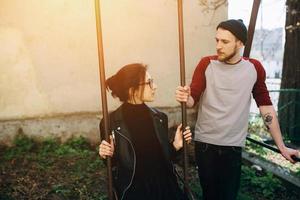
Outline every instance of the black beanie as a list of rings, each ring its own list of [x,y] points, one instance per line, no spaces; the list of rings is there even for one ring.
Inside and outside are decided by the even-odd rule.
[[[239,19],[238,20],[232,19],[221,22],[216,29],[221,28],[229,31],[238,39],[245,45],[247,41],[247,29],[243,22],[243,20]]]

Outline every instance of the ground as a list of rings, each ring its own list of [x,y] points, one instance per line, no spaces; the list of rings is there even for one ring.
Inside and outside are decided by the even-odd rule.
[[[51,139],[39,142],[23,136],[19,136],[12,147],[0,146],[0,200],[10,200],[14,199],[21,200],[23,199],[38,200],[99,200],[106,199],[106,168],[104,162],[99,157],[97,153],[97,146],[91,145],[83,138],[78,138],[72,139],[63,144]],[[253,199],[257,200],[268,199],[282,199],[293,200],[300,199],[300,195],[298,188],[294,188],[282,182],[271,174],[266,172],[261,172],[258,174],[254,169],[244,164],[239,199],[244,200]],[[201,199],[201,192],[195,168],[191,158],[189,173],[191,180],[191,188],[197,199]]]

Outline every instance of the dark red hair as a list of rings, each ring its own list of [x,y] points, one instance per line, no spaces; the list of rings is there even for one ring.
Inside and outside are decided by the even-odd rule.
[[[132,96],[134,94],[136,90],[138,90],[140,83],[145,81],[146,72],[148,67],[144,65],[139,63],[132,63],[134,64],[130,64],[126,65],[120,69],[117,73],[106,80],[106,84],[108,89],[110,90],[113,97],[117,97],[121,100],[119,101],[125,102],[129,100],[129,99],[134,97],[129,97],[129,91],[131,87],[133,90]]]

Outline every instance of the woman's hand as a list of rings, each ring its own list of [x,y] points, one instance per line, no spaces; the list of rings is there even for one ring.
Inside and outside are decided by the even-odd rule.
[[[180,124],[177,128],[175,135],[174,142],[173,140],[173,145],[176,150],[177,151],[183,147],[183,135],[184,137],[185,141],[189,144],[191,142],[192,138],[192,134],[190,130],[190,127],[188,126],[186,127],[184,132],[183,133],[182,135],[181,127],[182,129],[182,124]]]
[[[100,145],[99,146],[99,153],[100,157],[104,158],[105,160],[107,156],[108,156],[112,157],[114,152],[114,142],[112,136],[110,136],[110,143],[106,142],[108,141],[102,140],[102,141]]]

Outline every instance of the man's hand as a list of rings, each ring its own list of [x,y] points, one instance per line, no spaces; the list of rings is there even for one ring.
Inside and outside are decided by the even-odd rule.
[[[189,86],[179,86],[176,88],[175,95],[176,101],[178,101],[180,103],[184,102],[186,103],[188,107],[192,107],[194,104],[194,100],[191,96],[191,90]]]
[[[300,157],[300,152],[294,149],[289,148],[285,147],[283,149],[282,147],[281,153],[284,158],[288,160],[292,163],[293,163],[297,162],[293,160],[292,157],[293,155],[297,157]]]

